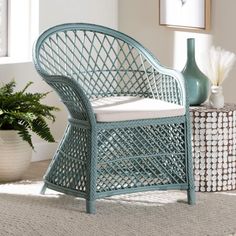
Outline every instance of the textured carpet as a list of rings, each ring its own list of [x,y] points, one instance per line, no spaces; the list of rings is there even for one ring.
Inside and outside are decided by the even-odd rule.
[[[19,183],[0,185],[0,235],[46,235],[50,236],[63,235],[79,235],[83,236],[90,235],[131,235],[158,235],[163,236],[168,235],[216,235],[223,236],[236,235],[236,192],[216,193],[202,193],[197,195],[197,206],[190,206],[186,204],[186,196],[184,192],[176,191],[165,191],[133,194],[113,197],[97,201],[97,215],[89,215],[85,213],[85,201],[67,196],[48,190],[45,197],[38,195],[42,182],[37,182],[23,181]]]
[[[90,215],[85,213],[85,204],[84,200],[67,196],[47,189],[45,197],[38,194],[43,183],[38,180],[31,180],[8,184],[0,184],[0,235],[6,236],[10,235],[15,236],[35,236],[39,235],[46,236],[105,236],[131,236],[135,235],[139,236],[179,236],[196,236],[212,235],[227,236],[236,236],[236,191],[216,193],[197,193],[197,206],[190,206],[186,204],[186,196],[185,192],[177,191],[160,191],[132,194],[109,198],[97,201],[97,215]]]

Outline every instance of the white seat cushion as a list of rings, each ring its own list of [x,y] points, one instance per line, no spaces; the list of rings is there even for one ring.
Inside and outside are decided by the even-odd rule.
[[[126,96],[121,96],[117,97],[109,97],[94,99],[92,102],[92,106],[94,110],[96,117],[97,122],[110,122],[131,120],[148,119],[167,117],[181,116],[185,114],[185,110],[184,106],[182,106],[162,101],[154,99]]]

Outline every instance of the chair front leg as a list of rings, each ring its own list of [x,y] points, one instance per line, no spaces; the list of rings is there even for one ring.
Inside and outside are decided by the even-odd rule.
[[[187,157],[187,163],[186,161],[187,167],[187,175],[188,187],[187,194],[188,200],[188,204],[192,205],[196,204],[196,197],[194,181],[193,169],[192,154],[191,135],[191,130],[189,118],[185,118],[187,119],[185,127],[185,138]]]
[[[86,209],[87,213],[95,214],[96,212],[96,183],[97,163],[97,133],[95,129],[92,129],[89,136],[90,136],[89,139],[90,145],[88,145],[88,151],[89,155],[87,163],[87,183],[86,190],[87,194],[86,201]]]

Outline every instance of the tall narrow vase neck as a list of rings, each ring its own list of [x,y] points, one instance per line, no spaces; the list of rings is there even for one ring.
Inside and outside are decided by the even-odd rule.
[[[195,62],[195,39],[193,38],[188,38],[187,41],[187,62]]]

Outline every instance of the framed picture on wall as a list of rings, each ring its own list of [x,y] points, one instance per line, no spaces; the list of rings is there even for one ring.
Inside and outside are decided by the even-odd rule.
[[[186,29],[197,30],[210,30],[210,16],[211,0],[159,0],[159,24],[164,26],[171,27]]]

